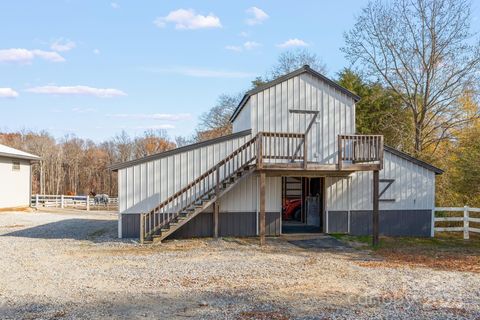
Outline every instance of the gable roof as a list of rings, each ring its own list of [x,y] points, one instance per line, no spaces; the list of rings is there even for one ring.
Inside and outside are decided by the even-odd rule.
[[[23,151],[0,144],[0,156],[17,159],[36,160],[40,160],[41,158],[37,156]]]
[[[443,173],[444,171],[443,170],[428,163],[424,161],[414,157],[404,152],[398,150],[392,147],[385,145],[384,147],[385,151],[387,151],[397,156],[414,163],[431,171],[438,175]]]
[[[230,118],[230,122],[233,122],[245,105],[248,100],[251,96],[276,85],[284,81],[304,73],[307,73],[325,82],[350,97],[356,102],[360,101],[360,97],[337,83],[318,72],[312,69],[308,65],[304,65],[304,66],[290,73],[286,74],[282,76],[253,89],[246,92],[242,99]]]

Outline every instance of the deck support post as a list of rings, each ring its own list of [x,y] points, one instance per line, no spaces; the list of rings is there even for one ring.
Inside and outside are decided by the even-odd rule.
[[[218,233],[219,225],[219,205],[218,201],[215,201],[213,209],[214,209],[213,213],[214,231],[214,238],[217,239],[218,239],[219,231]]]
[[[373,173],[373,208],[372,231],[372,245],[376,247],[379,243],[379,170],[374,170]]]
[[[265,245],[265,226],[266,222],[265,205],[265,192],[266,176],[265,172],[260,172],[260,177],[259,181],[260,187],[260,196],[259,194],[260,202],[259,223],[259,228],[260,244],[261,246]]]
[[[145,237],[144,230],[144,217],[143,213],[140,213],[139,218],[139,229],[140,227],[139,234],[139,240],[140,244],[143,244],[144,242],[144,235]]]

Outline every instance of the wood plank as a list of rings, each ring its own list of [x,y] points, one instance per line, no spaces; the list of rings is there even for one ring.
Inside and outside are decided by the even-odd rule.
[[[435,217],[435,222],[444,222],[448,221],[450,222],[457,221],[462,221],[465,219],[462,217],[437,217],[436,219]]]
[[[373,236],[372,241],[373,246],[377,246],[379,243],[379,172],[380,171],[377,170],[373,171],[373,211],[372,230],[373,234],[371,235]]]
[[[214,204],[213,221],[214,219],[214,238],[217,239],[219,234],[219,203],[217,200]]]
[[[435,231],[442,232],[461,232],[465,229],[462,227],[435,227]]]
[[[260,245],[263,246],[265,243],[265,225],[266,221],[265,206],[265,192],[266,176],[264,172],[263,172],[259,174],[260,193],[259,197],[260,201],[259,224]]]

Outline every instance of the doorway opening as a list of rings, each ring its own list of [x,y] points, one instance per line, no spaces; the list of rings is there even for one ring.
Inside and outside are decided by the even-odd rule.
[[[324,199],[324,177],[282,177],[282,233],[318,233],[322,231],[323,225]]]

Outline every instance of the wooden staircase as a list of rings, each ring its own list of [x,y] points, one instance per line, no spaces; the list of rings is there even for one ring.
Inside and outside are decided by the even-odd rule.
[[[244,144],[186,186],[171,196],[147,213],[140,215],[140,243],[151,243],[155,241],[161,241],[173,233],[209,207],[241,181],[253,173],[256,169],[256,156],[257,152],[256,147],[257,135]]]
[[[255,165],[246,165],[236,171],[235,174],[228,177],[221,182],[218,192],[212,191],[206,194],[196,201],[192,201],[189,205],[175,215],[159,229],[158,228],[148,237],[143,239],[143,243],[150,243],[163,240],[169,236],[199,214],[215,203],[220,198],[242,180],[252,174],[255,170]]]

